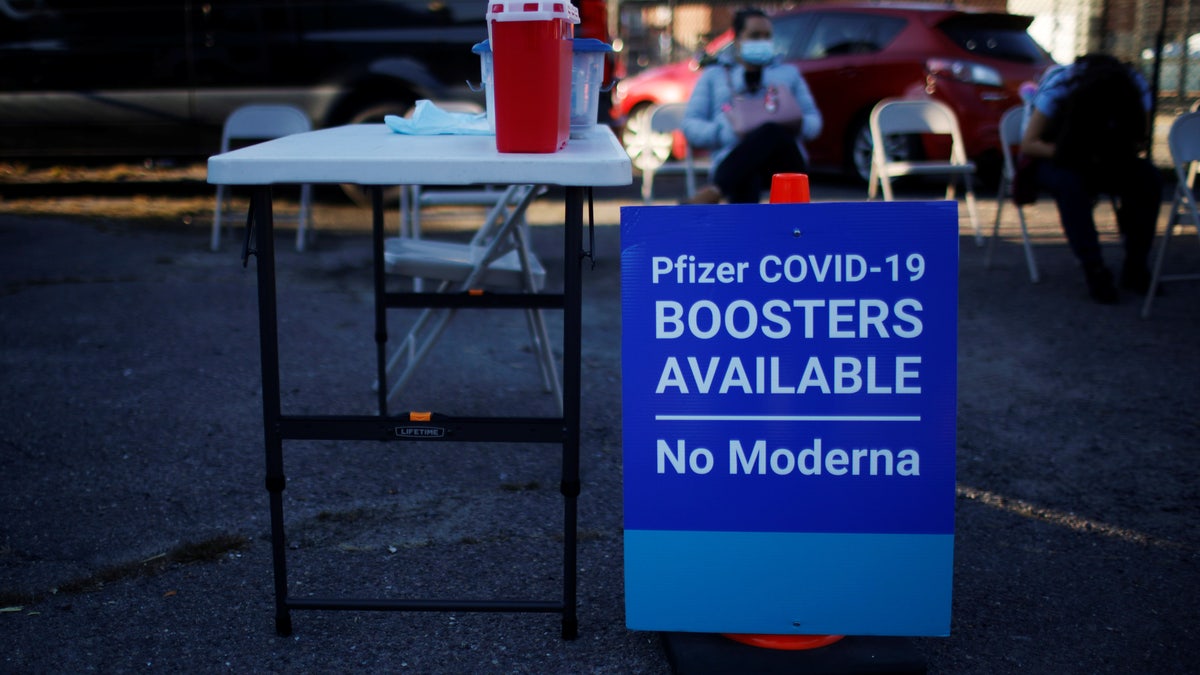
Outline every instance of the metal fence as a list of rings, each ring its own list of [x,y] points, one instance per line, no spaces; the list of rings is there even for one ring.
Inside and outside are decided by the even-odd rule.
[[[1003,11],[1035,17],[1028,31],[1059,63],[1069,63],[1078,55],[1099,50],[1136,65],[1153,83],[1157,60],[1160,111],[1183,110],[1200,96],[1200,7],[1192,8],[1192,0],[1020,0],[973,0],[957,3],[937,3],[994,11]],[[688,58],[729,27],[734,11],[750,3],[768,11],[797,7],[798,2],[661,2],[636,0],[617,4],[615,33],[621,41],[621,56],[628,75],[645,68]]]
[[[1160,0],[1156,2],[1141,2],[1133,0],[1013,0],[1008,5],[1008,11],[1036,17],[1028,30],[1059,62],[1070,62],[1075,56],[1092,51],[1106,52],[1139,67],[1149,80],[1154,77],[1157,62],[1160,103],[1182,107],[1200,95],[1200,7],[1192,8],[1190,0]]]

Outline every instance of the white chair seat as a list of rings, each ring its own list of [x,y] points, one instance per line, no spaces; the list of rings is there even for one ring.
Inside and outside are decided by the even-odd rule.
[[[471,244],[400,237],[387,239],[384,243],[384,256],[385,268],[388,273],[424,279],[434,279],[459,284],[466,280],[471,273],[483,264],[486,248]],[[519,253],[515,249],[505,253],[488,264],[477,285],[519,288],[523,287],[525,271],[522,266]],[[529,263],[535,291],[542,290],[545,282],[545,269],[535,256],[529,255]]]
[[[893,161],[888,163],[888,172],[891,177],[910,175],[967,175],[974,174],[976,168],[973,163],[957,164],[946,162],[910,161]]]

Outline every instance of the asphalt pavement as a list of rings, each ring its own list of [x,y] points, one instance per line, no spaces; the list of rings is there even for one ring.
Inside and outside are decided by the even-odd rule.
[[[254,259],[243,269],[237,235],[211,253],[203,213],[189,223],[46,215],[0,215],[0,642],[0,670],[11,673],[170,671],[196,672],[663,673],[671,670],[661,635],[625,629],[622,568],[619,207],[638,202],[633,189],[596,193],[595,268],[585,267],[578,639],[563,641],[556,615],[455,612],[293,612],[294,634],[276,636],[264,462]],[[1200,354],[1200,289],[1194,281],[1171,284],[1148,320],[1139,319],[1140,299],[1127,294],[1112,308],[1092,304],[1047,201],[1027,209],[1043,280],[1030,284],[1010,210],[989,268],[964,218],[960,241],[958,467],[952,635],[904,641],[932,673],[1200,673],[1200,470]],[[297,595],[554,596],[559,586],[562,512],[556,452],[512,444],[413,445],[313,441],[288,443],[285,460],[290,582]],[[350,207],[321,206],[311,249],[297,254],[286,231],[278,239],[283,408],[300,413],[370,413],[374,361],[367,217]],[[496,311],[476,322],[456,319],[399,406],[458,414],[553,415],[521,318]],[[562,266],[561,208],[552,190],[530,213],[534,246],[556,287]],[[1200,269],[1200,249],[1190,233],[1175,243],[1170,263]],[[862,199],[858,187],[814,181],[813,200]],[[429,232],[463,238],[458,216],[427,219]],[[1113,266],[1121,260],[1109,214],[1098,209]],[[661,205],[679,198],[678,185],[663,177]],[[979,211],[989,229],[997,202],[984,198]],[[395,336],[412,314],[397,311],[388,321]],[[776,672],[807,672],[801,656]]]

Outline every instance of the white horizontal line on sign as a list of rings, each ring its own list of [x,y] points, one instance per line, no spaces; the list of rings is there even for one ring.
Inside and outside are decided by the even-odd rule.
[[[788,422],[835,421],[864,422],[921,422],[921,416],[872,416],[850,415],[819,415],[815,416],[793,415],[655,415],[655,421],[784,421]]]

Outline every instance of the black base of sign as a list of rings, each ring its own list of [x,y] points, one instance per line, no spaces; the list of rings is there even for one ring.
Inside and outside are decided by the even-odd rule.
[[[923,675],[927,672],[925,661],[915,650],[908,639],[897,637],[849,636],[828,646],[806,650],[781,650],[750,646],[717,634],[672,632],[661,634],[671,671],[677,675],[756,674],[795,674],[818,675],[888,674]]]

